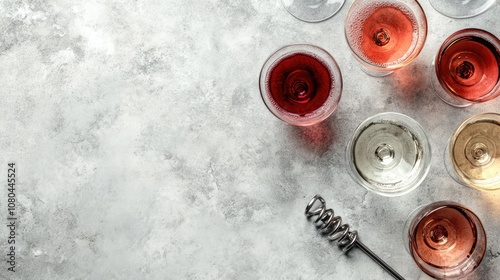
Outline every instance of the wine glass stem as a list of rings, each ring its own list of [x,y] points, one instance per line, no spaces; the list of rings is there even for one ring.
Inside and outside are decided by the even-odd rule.
[[[375,254],[375,253],[368,248],[368,247],[358,240],[356,240],[355,243],[360,250],[361,250],[384,269],[393,277],[396,279],[400,280],[404,280],[405,279],[392,268]]]

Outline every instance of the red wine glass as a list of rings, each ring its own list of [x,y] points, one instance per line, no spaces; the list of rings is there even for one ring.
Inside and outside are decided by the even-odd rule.
[[[435,10],[444,15],[453,18],[467,18],[475,16],[484,12],[492,6],[495,2],[495,0],[470,0],[466,1],[460,0],[429,0],[430,3]]]
[[[345,20],[345,35],[349,46],[355,58],[359,63],[363,71],[372,76],[385,76],[413,61],[421,51],[427,36],[427,21],[424,11],[418,2],[414,0],[395,0],[391,1],[373,0],[355,0],[350,7]]]
[[[480,265],[485,253],[487,240],[485,231],[480,220],[471,210],[460,204],[449,201],[440,201],[416,209],[408,216],[403,232],[403,241],[407,250],[421,270],[427,274],[437,279],[459,279],[467,277]]]
[[[454,33],[444,41],[433,61],[431,69],[431,82],[437,95],[445,102],[456,107],[465,107],[477,103],[485,102],[500,96],[500,40],[492,34],[486,31],[479,29],[464,29]]]
[[[261,96],[268,109],[278,118],[287,123],[298,126],[306,126],[318,123],[330,116],[336,109],[340,101],[342,90],[342,79],[340,70],[334,58],[325,50],[317,46],[306,44],[296,44],[282,47],[271,55],[264,64],[260,73],[259,84]]]
[[[341,8],[346,0],[282,0],[283,5],[289,13],[298,19],[307,22],[318,22],[323,21],[331,17],[337,13]]]

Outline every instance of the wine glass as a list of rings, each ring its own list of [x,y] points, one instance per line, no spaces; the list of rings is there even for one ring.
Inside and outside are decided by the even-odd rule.
[[[499,73],[500,57],[500,40],[490,33],[480,29],[463,29],[454,33],[444,41],[433,61],[431,68],[431,82],[437,95],[445,102],[456,107],[464,107],[494,99],[500,95],[500,77]]]
[[[421,270],[432,277],[439,279],[459,279],[470,275],[480,264],[484,256],[486,248],[486,234],[480,220],[471,210],[460,204],[449,201],[439,201],[416,209],[410,214],[405,224],[403,232],[403,241],[407,250]]]
[[[451,177],[461,184],[483,190],[495,190],[500,189],[500,114],[494,113],[481,113],[473,116],[463,122],[454,132],[445,151],[445,165]]]
[[[342,79],[340,70],[334,58],[325,50],[317,46],[306,44],[296,44],[282,47],[272,54],[266,61],[261,69],[259,83],[261,96],[268,109],[278,118],[287,123],[298,126],[306,126],[318,123],[330,116],[336,109],[340,101],[342,90]]]
[[[484,12],[492,6],[495,2],[495,0],[470,0],[466,1],[460,0],[429,0],[430,3],[435,10],[444,15],[453,18],[467,18],[475,16]]]
[[[298,19],[307,22],[318,22],[323,21],[331,17],[337,13],[341,8],[346,0],[282,0],[283,5],[289,13]]]
[[[405,194],[416,188],[425,178],[430,168],[431,150],[428,139],[421,126],[413,119],[403,114],[388,112],[375,115],[360,123],[347,147],[347,160],[350,167],[350,173],[354,180],[367,189],[383,196],[396,196]]]
[[[427,21],[424,11],[418,2],[414,0],[394,0],[390,1],[372,0],[355,0],[348,11],[345,21],[345,35],[349,46],[355,58],[359,63],[363,71],[372,76],[385,76],[413,61],[422,50],[427,34]]]

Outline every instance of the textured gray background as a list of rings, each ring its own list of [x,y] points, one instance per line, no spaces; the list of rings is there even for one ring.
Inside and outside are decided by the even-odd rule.
[[[485,260],[471,279],[498,279],[500,269],[500,192],[484,192],[461,186],[449,177],[443,165],[443,151],[448,138],[459,123],[474,113],[499,110],[500,99],[463,109],[449,107],[435,96],[429,82],[429,65],[441,42],[454,31],[467,27],[480,27],[500,36],[499,4],[476,18],[465,20],[449,19],[435,12],[426,0],[421,3],[428,15],[429,31],[427,42],[420,56],[406,68],[386,78],[373,78],[362,73],[349,53],[343,33],[343,20],[351,1],[333,18],[318,24],[304,23],[289,15],[278,0],[260,1],[173,0],[87,1],[22,1],[2,0],[0,9],[0,181],[5,182],[8,162],[17,163],[20,226],[17,238],[17,273],[9,273],[4,259],[7,248],[6,208],[7,190],[4,182],[0,193],[2,261],[0,278],[21,279],[389,279],[388,275],[356,249],[346,257],[317,233],[313,225],[303,217],[303,209],[310,198],[318,192],[360,235],[360,239],[408,279],[430,279],[419,270],[403,247],[402,228],[407,215],[419,205],[445,199],[460,202],[474,210],[483,221],[489,238]],[[431,171],[421,186],[409,194],[396,198],[380,197],[355,184],[348,174],[344,148],[357,125],[371,115],[385,111],[401,112],[415,118],[428,132],[433,154]],[[260,67],[271,52],[288,43],[310,43],[323,47],[335,57],[343,72],[344,92],[339,108],[328,120],[314,127],[296,128],[281,122],[268,112],[260,97],[258,83]]]

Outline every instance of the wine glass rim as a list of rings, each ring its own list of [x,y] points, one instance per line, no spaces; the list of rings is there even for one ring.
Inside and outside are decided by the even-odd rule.
[[[463,37],[468,36],[464,34],[465,32],[470,33],[474,33],[475,36],[477,32],[480,35],[484,35],[489,36],[496,39],[497,41],[499,40],[495,35],[488,31],[480,28],[468,27],[469,28],[464,28],[457,30],[450,35],[449,35],[445,41],[449,39],[458,35],[461,35],[458,37]]]
[[[458,202],[457,202],[450,200],[439,200],[441,201],[437,201],[430,203],[418,206],[415,210],[418,210],[414,213],[416,217],[419,214],[423,214],[423,216],[426,216],[438,210],[448,207],[452,206],[453,207],[457,207],[467,211],[475,215],[476,216],[472,210],[468,207]]]

